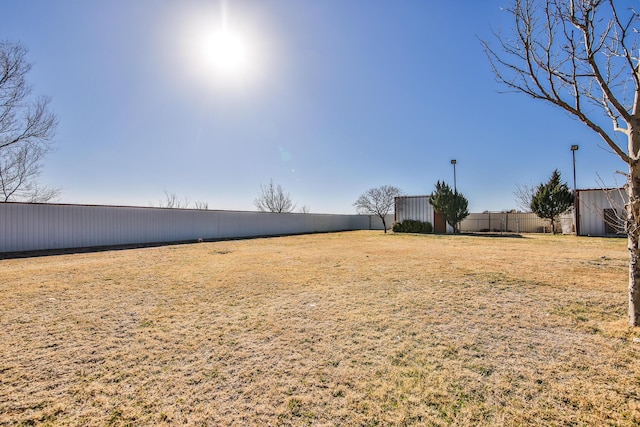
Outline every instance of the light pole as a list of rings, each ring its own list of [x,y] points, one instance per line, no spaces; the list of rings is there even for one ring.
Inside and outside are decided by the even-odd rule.
[[[573,177],[574,199],[574,222],[576,235],[579,235],[580,228],[579,224],[578,201],[578,197],[576,181],[576,167],[575,152],[579,149],[579,145],[571,145],[570,149],[571,149],[573,160]]]
[[[451,163],[453,165],[454,177],[454,192],[457,192],[456,175],[456,168],[457,160],[452,158]]]

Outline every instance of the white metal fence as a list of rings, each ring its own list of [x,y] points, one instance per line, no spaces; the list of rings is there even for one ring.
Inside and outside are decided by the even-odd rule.
[[[363,215],[303,214],[284,214],[251,212],[129,207],[15,203],[0,203],[0,252],[10,252],[155,243],[186,241],[201,239],[219,239],[367,229],[382,229],[380,218]]]
[[[498,232],[531,233],[550,232],[550,224],[548,220],[543,220],[533,213],[472,213],[466,219],[461,222],[460,228],[462,232],[481,232],[485,231]]]

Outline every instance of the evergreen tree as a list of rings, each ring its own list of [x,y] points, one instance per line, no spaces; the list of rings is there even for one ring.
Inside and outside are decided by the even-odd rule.
[[[460,193],[456,190],[452,190],[450,186],[444,182],[437,181],[436,185],[436,189],[431,195],[428,202],[435,208],[433,209],[444,216],[446,222],[454,229],[454,233],[459,233],[458,224],[469,215],[467,199]]]
[[[530,209],[541,218],[551,220],[552,234],[556,234],[555,225],[557,217],[568,210],[574,204],[574,195],[569,189],[567,184],[561,182],[560,172],[556,169],[547,183],[543,183],[539,184],[535,193],[531,201]]]

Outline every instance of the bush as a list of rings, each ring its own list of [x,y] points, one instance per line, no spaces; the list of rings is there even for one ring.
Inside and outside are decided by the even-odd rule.
[[[433,228],[431,222],[424,222],[417,220],[405,220],[400,223],[395,223],[392,228],[394,232],[405,233],[422,233],[424,234],[433,232]]]

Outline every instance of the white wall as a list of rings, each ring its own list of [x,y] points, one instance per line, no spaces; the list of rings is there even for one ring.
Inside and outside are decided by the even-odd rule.
[[[605,231],[605,225],[604,210],[612,208],[619,212],[620,216],[624,216],[624,208],[627,198],[627,196],[623,189],[596,189],[592,190],[578,190],[580,225],[580,235],[603,236],[608,235]]]
[[[382,225],[365,215],[285,214],[250,212],[128,207],[14,203],[0,203],[0,252],[11,252],[136,244],[171,242],[205,239],[215,239],[367,229],[382,229]]]
[[[370,215],[370,229],[375,230],[383,230],[383,223],[380,217],[375,215]],[[394,222],[394,214],[385,215],[385,219],[387,230],[392,229]]]

